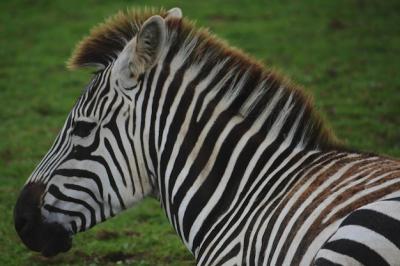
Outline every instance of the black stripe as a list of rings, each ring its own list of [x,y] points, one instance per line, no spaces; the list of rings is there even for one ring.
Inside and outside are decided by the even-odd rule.
[[[107,103],[109,99],[109,98],[110,97],[106,96],[100,100],[99,101],[99,109],[95,111],[100,114],[97,116],[101,118],[102,117],[102,113],[105,108],[105,106]]]
[[[143,119],[146,115],[147,112],[149,99],[151,91],[151,86],[153,82],[154,76],[157,66],[153,67],[149,74],[145,76],[145,82],[143,82],[143,87],[146,82],[146,84],[145,88],[142,93],[144,93],[143,100],[141,108],[141,112],[142,116],[140,128],[142,130],[140,135],[141,141],[140,140],[142,152],[143,151],[145,151],[144,144],[146,139],[146,143],[148,142],[147,138],[144,134],[145,125],[146,119]],[[149,163],[147,160],[146,156],[143,156],[147,173],[149,177],[155,174],[156,173],[152,173],[152,169],[150,169]],[[156,189],[158,190],[158,186]]]
[[[316,260],[315,261],[313,265],[316,266],[343,266],[340,264],[338,264],[328,260],[324,258],[319,258]]]
[[[103,128],[107,128],[111,131],[115,141],[117,144],[118,148],[122,155],[129,171],[130,171],[130,167],[128,158],[127,154],[125,150],[123,141],[121,138],[120,129],[117,124],[117,118],[120,114],[120,112],[124,104],[124,101],[121,101],[120,103],[115,109],[108,123],[103,126]],[[125,187],[127,186],[127,182],[126,181],[125,176],[120,163],[116,157],[114,150],[110,143],[107,139],[104,139],[104,143],[112,158],[112,159],[118,170]],[[129,176],[132,176],[131,172]],[[133,151],[133,146],[132,149]]]
[[[104,158],[100,157],[103,162],[104,167],[107,169],[108,179],[110,182],[111,186],[116,194],[117,194],[119,200],[122,208],[125,209],[125,205],[120,193],[119,188],[116,182],[115,181],[115,176],[113,176],[112,172],[107,162]],[[122,180],[125,186],[126,186],[126,182],[122,173],[121,167],[118,162],[117,158],[115,156],[114,152],[110,143],[107,139],[104,139],[104,144],[111,157],[121,176],[120,177]]]
[[[132,147],[131,151],[133,155],[135,166],[136,166],[139,183],[142,193],[143,195],[144,193],[144,188],[143,184],[144,178],[142,178],[143,172],[142,174],[141,169],[139,166],[138,157],[138,153],[142,154],[143,161],[147,161],[143,158],[145,158],[144,150],[137,151],[133,141],[133,137],[137,138],[138,137],[134,135],[136,131],[137,122],[136,115],[136,110],[132,110],[134,111],[131,111],[132,116],[130,120],[127,120],[126,127],[126,132],[128,140]],[[137,93],[135,97],[135,103],[138,103],[138,99],[141,93]],[[129,126],[128,122],[132,123],[132,130],[131,132],[128,130]],[[143,88],[144,82],[141,82],[139,89],[140,90]],[[129,171],[132,176],[131,170],[129,167]],[[140,132],[138,133],[139,137],[141,136]],[[133,181],[133,176],[132,179],[132,184],[134,184]],[[142,142],[140,148],[141,148],[143,144]],[[143,116],[142,119],[143,121]]]
[[[87,95],[87,100],[82,105],[84,112],[82,115],[89,114],[91,113],[96,103],[95,99],[95,95],[98,94],[102,85],[104,75],[101,73],[96,76],[95,77],[92,83],[91,83],[87,86],[85,95]]]
[[[360,243],[347,239],[341,239],[333,241],[328,242],[322,247],[325,249],[329,249],[338,253],[346,255],[351,257],[367,266],[369,265],[372,266],[389,266],[389,264],[377,253],[373,250],[366,246]]]
[[[396,198],[385,199],[384,201],[400,201],[400,197],[394,197]]]
[[[106,117],[111,113],[112,113],[111,110],[113,109],[116,102],[118,98],[118,95],[116,94],[114,94],[112,99],[111,100],[111,101],[105,110],[104,106],[100,111],[100,120],[102,120]]]
[[[133,124],[133,128],[135,127],[135,120],[134,122],[135,113],[133,113],[133,118],[130,120],[126,120],[125,123],[125,130],[126,132],[129,145],[134,156],[135,163],[138,171],[139,173],[139,170],[136,156],[136,152],[134,148],[134,145],[133,140],[129,131],[129,123],[131,123]],[[136,191],[135,184],[133,179],[133,175],[128,159],[126,159],[127,161],[128,168],[131,182],[132,186],[132,195],[134,195]],[[131,131],[134,132],[135,132],[135,128]],[[141,178],[138,179],[141,180]]]
[[[74,234],[78,233],[78,231],[77,226],[75,221],[71,221],[70,223],[72,231]]]
[[[115,216],[115,214],[113,210],[112,205],[111,195],[109,193],[108,196],[108,201],[109,207],[110,217],[111,217]]]

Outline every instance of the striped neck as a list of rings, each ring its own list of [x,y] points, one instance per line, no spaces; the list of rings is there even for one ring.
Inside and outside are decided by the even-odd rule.
[[[274,73],[233,54],[214,54],[215,50],[212,46],[210,52],[204,51],[204,57],[198,59],[197,43],[201,39],[185,40],[182,44],[182,36],[175,32],[170,35],[169,45],[162,56],[160,62],[145,78],[141,99],[142,119],[148,123],[144,130],[148,147],[148,161],[152,162],[152,170],[157,179],[160,199],[170,221],[188,248],[194,253],[204,239],[204,234],[227,210],[228,202],[232,201],[237,189],[241,187],[254,185],[257,180],[268,178],[271,170],[278,167],[284,156],[296,157],[300,154],[310,154],[331,149],[336,147],[334,139],[324,125],[305,94],[282,79]]]

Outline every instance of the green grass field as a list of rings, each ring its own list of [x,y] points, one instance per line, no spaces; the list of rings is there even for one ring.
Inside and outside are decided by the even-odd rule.
[[[289,77],[314,95],[316,105],[339,137],[346,143],[356,149],[400,157],[400,2],[396,0],[276,1],[184,1],[97,1],[93,0],[49,1],[0,1],[0,218],[0,265],[102,265],[109,264],[154,265],[193,265],[193,259],[172,230],[157,202],[149,199],[117,217],[75,237],[73,250],[52,259],[46,259],[27,250],[18,239],[13,226],[12,211],[18,192],[30,173],[50,146],[74,102],[89,79],[88,71],[71,72],[65,69],[65,63],[76,43],[89,32],[90,28],[118,10],[133,6],[147,6],[181,7],[185,15],[197,21],[197,25],[208,27],[218,35]]]

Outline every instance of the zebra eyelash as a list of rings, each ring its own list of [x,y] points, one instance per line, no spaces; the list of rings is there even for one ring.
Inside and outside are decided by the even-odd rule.
[[[124,88],[124,90],[133,90],[137,88],[138,86],[138,84],[135,85],[130,87]]]

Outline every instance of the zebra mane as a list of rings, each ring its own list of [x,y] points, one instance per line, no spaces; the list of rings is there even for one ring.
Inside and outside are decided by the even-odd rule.
[[[232,90],[226,97],[243,97],[243,105],[237,113],[244,116],[250,113],[262,112],[271,95],[265,93],[269,88],[276,91],[283,88],[284,98],[292,97],[297,106],[294,111],[301,112],[306,119],[303,129],[312,141],[312,145],[321,149],[328,148],[338,148],[342,146],[332,131],[326,124],[314,106],[312,97],[300,87],[293,84],[289,79],[266,67],[260,62],[252,58],[240,50],[229,45],[224,41],[211,34],[207,29],[196,27],[194,23],[186,19],[171,18],[166,21],[167,28],[170,33],[168,37],[169,49],[177,51],[185,50],[186,64],[200,65],[205,63],[210,69],[218,64],[223,66],[222,75],[231,76],[232,82],[240,85],[238,90]],[[78,43],[72,55],[67,64],[68,68],[73,69],[84,67],[96,67],[100,69],[104,68],[114,61],[125,46],[138,32],[142,24],[151,16],[158,15],[165,18],[168,14],[165,9],[144,8],[146,9],[131,9],[119,12],[91,30],[90,34]],[[248,97],[241,96],[241,91],[247,90],[252,87],[252,92],[247,93]]]
[[[67,62],[67,67],[71,69],[76,69],[82,67],[96,67],[100,69],[104,68],[116,59],[125,46],[127,42],[131,40],[138,32],[143,22],[150,17],[156,14],[165,17],[168,13],[163,9],[146,8],[144,9],[128,9],[125,11],[121,11],[109,18],[104,22],[92,28],[89,35],[79,42],[75,48],[70,58]]]

